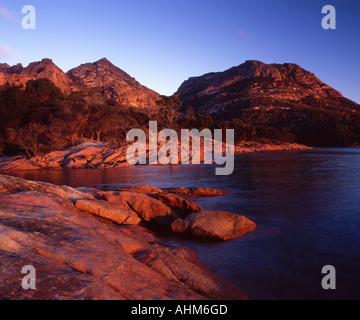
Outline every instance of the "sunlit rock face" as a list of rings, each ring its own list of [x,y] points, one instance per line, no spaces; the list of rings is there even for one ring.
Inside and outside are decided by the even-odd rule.
[[[30,63],[25,69],[21,64],[19,64],[11,67],[6,64],[0,64],[0,86],[6,83],[17,85],[21,85],[26,86],[27,81],[45,78],[51,81],[65,93],[69,93],[77,89],[76,88],[72,80],[59,68],[55,65],[51,59],[43,59],[42,61]]]
[[[0,64],[0,87],[6,83],[26,86],[27,81],[44,78],[50,80],[66,94],[76,91],[94,91],[106,99],[111,99],[122,104],[127,107],[131,107],[149,110],[150,112],[158,109],[156,102],[160,99],[160,95],[154,91],[142,85],[129,75],[112,64],[111,62],[104,58],[94,63],[87,63],[73,69],[66,73],[56,66],[51,59],[44,59],[38,62],[31,63],[25,68],[20,64],[13,66],[4,63]]]
[[[107,98],[118,102],[124,105],[144,109],[156,109],[157,107],[156,103],[159,99],[159,94],[142,85],[129,75],[120,69],[114,66],[111,62],[104,58],[94,63],[87,63],[71,70],[67,73],[75,82],[79,82],[98,91]]]
[[[77,190],[66,186],[58,186],[42,182],[33,182],[9,176],[0,175],[0,277],[1,281],[0,299],[29,300],[27,299],[50,300],[164,300],[243,299],[248,298],[240,289],[226,280],[218,276],[202,265],[194,251],[164,242],[138,223],[165,214],[176,216],[172,209],[155,198],[158,193],[165,196],[166,192],[149,186],[133,189],[139,193],[103,191],[92,188],[81,188]],[[21,272],[22,268],[29,265],[36,268],[36,290],[23,290],[21,283],[24,276]],[[185,203],[185,199],[171,204],[174,209]],[[186,205],[196,206],[188,201]]]
[[[241,65],[222,72],[206,74],[202,76],[191,78],[183,83],[177,93],[183,103],[183,112],[190,107],[194,108],[197,113],[224,117],[229,119],[240,114],[246,110],[258,111],[263,110],[272,110],[276,109],[285,111],[297,104],[312,107],[322,105],[335,108],[348,104],[356,104],[344,98],[340,93],[321,81],[312,73],[295,64],[266,64],[259,61],[247,61]]]

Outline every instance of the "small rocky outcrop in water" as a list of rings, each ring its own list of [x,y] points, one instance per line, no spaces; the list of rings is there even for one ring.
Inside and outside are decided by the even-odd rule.
[[[187,188],[181,187],[179,188],[172,188],[166,189],[167,192],[181,195],[190,196],[211,196],[218,196],[227,194],[228,192],[226,191],[213,188]]]
[[[148,218],[141,206],[144,201],[150,202],[143,209],[149,209],[152,217],[159,208],[167,207],[171,221],[177,217],[175,210],[181,203],[180,199],[171,201],[174,210],[158,199],[160,195],[166,199],[169,194],[165,191],[152,187],[134,188],[139,192],[121,197],[122,191],[105,191],[94,188],[81,188],[77,190],[66,186],[56,186],[48,183],[28,181],[10,176],[0,175],[0,277],[1,281],[0,299],[77,299],[81,300],[104,299],[156,300],[161,299],[197,300],[202,299],[247,299],[246,295],[234,285],[216,275],[203,266],[192,250],[166,244],[145,228],[136,224]],[[37,272],[37,290],[23,290],[21,286],[22,268],[27,265],[33,265]],[[187,211],[196,210],[196,205],[186,200]],[[223,214],[217,218],[231,218]],[[230,224],[235,224],[232,216]],[[210,215],[212,224],[215,218]]]
[[[227,240],[237,238],[242,236],[249,232],[253,231],[256,228],[256,224],[243,216],[241,216],[227,212],[219,211],[203,211],[189,215],[185,220],[179,219],[172,224],[172,231],[182,233],[186,232],[192,234],[195,236],[208,239],[221,240]]]

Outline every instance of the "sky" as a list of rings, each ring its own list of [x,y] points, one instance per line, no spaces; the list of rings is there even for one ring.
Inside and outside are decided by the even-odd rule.
[[[314,73],[323,81],[341,92],[346,97],[360,103],[360,1],[356,0],[245,0],[104,0],[100,1],[86,0],[0,0],[0,63],[5,62],[11,65],[21,63],[26,66],[31,62],[49,58],[65,72],[83,63],[96,61],[105,57],[144,85],[162,94],[169,95],[175,92],[182,83],[190,77],[221,71],[241,64],[247,60],[258,60],[268,63],[295,63]],[[330,4],[336,8],[337,30],[323,30],[321,23],[323,18],[322,7]],[[21,12],[24,5],[33,5],[36,10],[36,30],[23,30],[21,22],[25,15]]]

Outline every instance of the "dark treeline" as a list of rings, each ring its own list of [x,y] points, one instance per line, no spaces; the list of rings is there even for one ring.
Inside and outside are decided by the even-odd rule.
[[[177,112],[181,107],[181,103],[176,96],[169,97],[161,96],[157,113],[151,113],[146,109],[141,110],[127,107],[112,100],[107,100],[98,93],[89,91],[75,92],[67,96],[48,79],[29,80],[25,87],[7,84],[0,88],[0,154],[11,155],[26,152],[30,157],[76,145],[84,139],[90,139],[118,145],[125,142],[127,131],[135,128],[147,131],[150,120],[157,120],[159,129],[172,128],[179,131],[184,128],[189,129],[196,128],[200,130],[206,128],[213,129],[235,129],[235,142],[264,139],[275,139],[290,142],[301,142],[312,145],[330,140],[336,144],[352,144],[360,139],[360,124],[358,120],[341,121],[335,124],[330,121],[307,123],[309,130],[302,132],[293,120],[288,123],[282,114],[263,112],[263,118],[259,117],[262,112],[257,113],[256,119],[252,119],[253,115],[244,113],[239,120],[235,118],[229,121],[221,119],[214,120],[211,116],[196,115],[193,109],[189,108],[184,114]],[[279,117],[286,125],[279,126]]]
[[[299,103],[282,102],[278,100],[271,100],[264,98],[251,101],[248,107],[253,108],[258,105],[263,106],[273,106],[268,109],[251,110],[245,108],[236,115],[246,123],[250,123],[256,127],[258,134],[264,129],[268,132],[259,134],[271,137],[272,128],[276,128],[273,136],[276,140],[277,131],[288,132],[279,140],[291,141],[291,135],[295,142],[313,147],[337,147],[356,146],[360,144],[360,110],[357,104],[345,98],[339,98],[333,101],[317,99],[306,97]],[[228,119],[232,117],[231,115],[223,115],[224,118]]]
[[[215,129],[235,129],[237,141],[269,137],[281,139],[286,135],[288,140],[292,140],[293,136],[284,132],[263,127],[257,128],[237,119],[230,121],[214,121],[211,116],[196,115],[192,109],[183,114],[177,113],[182,103],[175,97],[163,97],[159,102],[159,111],[155,114],[150,114],[146,109],[140,110],[121,105],[111,100],[107,100],[94,92],[75,92],[67,96],[48,79],[29,80],[25,87],[7,84],[0,88],[0,153],[11,155],[24,152],[30,157],[61,149],[75,145],[85,138],[119,145],[125,141],[127,132],[131,129],[136,128],[147,131],[150,120],[157,120],[159,129],[172,128],[179,131],[183,128],[189,129],[196,128],[200,130],[204,128]]]
[[[50,81],[46,79],[28,81],[25,88],[7,84],[0,89],[0,148],[4,154],[14,154],[24,151],[30,156],[40,154],[74,145],[84,138],[115,143],[124,140],[128,129],[144,125],[149,119],[148,114],[118,105],[113,101],[102,99],[96,92],[75,92],[70,95],[65,95]]]

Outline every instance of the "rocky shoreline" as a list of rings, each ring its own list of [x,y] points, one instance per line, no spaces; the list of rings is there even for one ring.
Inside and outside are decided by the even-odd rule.
[[[0,175],[0,280],[0,299],[40,299],[55,300],[59,299],[100,300],[159,300],[248,299],[247,295],[234,285],[218,276],[205,267],[191,249],[170,245],[158,238],[154,230],[161,229],[171,232],[187,233],[191,237],[222,241],[242,236],[256,227],[255,223],[242,216],[226,212],[205,211],[191,200],[195,197],[204,196],[219,196],[227,192],[214,189],[183,188],[162,190],[154,187],[146,186],[126,188],[104,186],[97,188],[81,188],[75,189],[65,186],[58,186],[47,183],[27,181],[16,177]],[[26,291],[21,288],[22,268],[27,265],[36,267],[37,281],[37,290]]]
[[[34,157],[30,159],[22,155],[11,158],[0,159],[0,171],[22,171],[48,169],[54,170],[69,169],[85,169],[118,168],[130,166],[126,158],[126,153],[128,146],[116,147],[112,147],[107,144],[95,142],[85,142],[69,149],[59,151],[55,151],[42,156]],[[283,151],[306,150],[311,148],[299,144],[282,142],[275,140],[271,140],[264,142],[244,142],[235,146],[235,154],[249,153],[271,151]],[[203,155],[201,160],[203,161]]]

